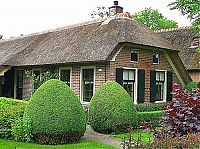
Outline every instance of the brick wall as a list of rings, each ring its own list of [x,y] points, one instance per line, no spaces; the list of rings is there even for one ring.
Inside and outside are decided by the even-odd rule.
[[[124,47],[121,51],[117,56],[115,60],[116,61],[110,62],[110,67],[108,71],[109,71],[108,80],[116,80],[116,68],[128,67],[129,68],[135,68],[144,69],[145,71],[145,100],[148,101],[149,101],[150,97],[150,70],[152,70],[156,69],[172,71],[173,73],[173,82],[179,83],[180,84],[177,77],[169,63],[162,52],[160,52],[160,57],[159,64],[153,64],[152,59],[152,54],[153,50],[145,49],[138,49],[139,53],[139,57],[138,58],[139,60],[137,64],[132,62],[131,61],[131,47]]]
[[[200,70],[198,71],[188,71],[190,76],[191,76],[192,80],[198,82],[200,82]]]
[[[80,80],[81,70],[81,66],[75,66],[77,65],[69,66],[70,65],[63,66],[62,64],[62,67],[70,67],[72,68],[71,79],[71,88],[80,99]],[[98,89],[102,84],[106,82],[106,77],[105,72],[106,74],[106,69],[107,65],[95,64],[91,64],[83,67],[85,67],[85,68],[89,66],[90,67],[91,65],[91,67],[95,66],[95,89]],[[30,79],[29,80],[25,74],[24,73],[23,82],[23,99],[29,98],[31,97],[32,87],[32,83]],[[57,69],[60,67],[56,66],[56,70]]]
[[[22,98],[25,99],[30,98],[31,97],[32,89],[32,83],[30,79],[29,79],[25,73],[25,72],[24,70],[23,79],[23,93]]]
[[[111,61],[108,65],[104,64],[89,64],[85,66],[95,66],[95,90],[99,88],[103,83],[109,80],[116,80],[116,68],[120,68],[124,67],[135,68],[144,69],[145,71],[145,100],[149,102],[150,96],[150,70],[158,69],[172,71],[173,73],[173,82],[179,83],[180,84],[178,79],[172,68],[162,52],[160,52],[160,55],[159,64],[153,64],[152,61],[152,54],[153,50],[145,49],[139,49],[139,60],[137,64],[131,62],[131,47],[124,47],[121,51],[117,56],[115,61]],[[79,98],[80,98],[80,80],[81,70],[82,66],[75,65],[71,66],[68,65],[64,66],[62,64],[62,67],[72,67],[71,86],[72,89]],[[30,98],[32,85],[31,81],[26,78],[28,77],[24,77],[24,83],[23,81],[24,86],[23,93],[23,98]],[[54,66],[58,69],[60,67],[58,66]]]

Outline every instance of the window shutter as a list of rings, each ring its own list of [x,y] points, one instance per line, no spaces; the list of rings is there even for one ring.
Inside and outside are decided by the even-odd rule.
[[[139,69],[138,70],[138,81],[137,96],[137,103],[143,103],[144,102],[145,94],[145,70]]]
[[[156,71],[151,70],[150,73],[150,102],[155,102],[156,98]]]
[[[116,68],[116,82],[120,84],[122,87],[123,85],[123,68]]]
[[[172,93],[171,95],[172,90],[172,86],[173,74],[171,71],[168,71],[167,74],[167,101],[172,101]]]

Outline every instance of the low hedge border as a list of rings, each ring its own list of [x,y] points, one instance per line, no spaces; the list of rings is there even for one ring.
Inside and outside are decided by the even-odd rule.
[[[160,126],[160,123],[159,122],[161,117],[163,116],[164,112],[162,111],[151,111],[149,112],[138,112],[138,121],[139,123],[144,121],[150,123],[152,123],[157,126]]]
[[[169,104],[167,103],[144,103],[140,104],[136,104],[135,107],[136,105],[136,110],[139,112],[145,112],[156,111],[160,111],[161,110]]]

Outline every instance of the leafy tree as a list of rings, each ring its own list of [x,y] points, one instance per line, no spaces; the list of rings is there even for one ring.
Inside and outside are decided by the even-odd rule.
[[[145,8],[144,10],[139,12],[132,15],[133,19],[138,21],[142,23],[148,27],[153,30],[166,29],[170,28],[174,28],[178,27],[177,22],[173,21],[174,20],[169,20],[160,13],[159,13],[157,9],[155,10],[151,8]]]
[[[96,10],[95,9],[91,15],[92,18],[96,18],[101,17],[101,18],[108,17],[108,12],[106,8],[106,7],[103,6],[99,7],[99,5]]]
[[[180,10],[183,15],[185,15],[193,21],[192,25],[193,23],[193,25],[198,26],[200,27],[200,1],[198,0],[176,0],[176,1],[169,4],[170,9],[173,10],[175,9]]]

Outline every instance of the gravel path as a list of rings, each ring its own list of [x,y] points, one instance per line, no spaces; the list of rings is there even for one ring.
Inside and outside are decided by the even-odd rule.
[[[90,140],[91,140],[105,144],[118,148],[121,148],[120,144],[121,142],[122,141],[109,135],[102,134],[98,133],[93,130],[92,129],[90,126],[87,126],[86,133],[85,131],[84,138]]]

